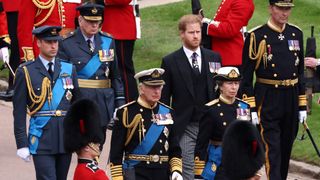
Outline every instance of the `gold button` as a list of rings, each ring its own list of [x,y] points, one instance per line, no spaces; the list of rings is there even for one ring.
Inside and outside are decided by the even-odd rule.
[[[143,110],[144,109],[140,108],[140,112],[143,112]]]
[[[267,47],[270,47],[270,44],[268,44]]]
[[[97,76],[94,78],[98,80],[100,78]]]
[[[150,164],[150,162],[148,161],[145,163]]]
[[[221,106],[218,102],[217,106],[220,107]]]
[[[55,113],[56,116],[61,116],[62,114],[63,113],[59,110],[58,109]]]
[[[223,113],[221,111],[220,116],[223,116]]]
[[[223,122],[223,126],[226,126],[228,124],[225,122]]]
[[[276,83],[275,88],[278,88],[278,85]]]
[[[267,35],[264,35],[265,40],[267,37]]]
[[[275,74],[272,76],[277,77],[277,74]]]
[[[144,122],[144,119],[142,117],[141,121]]]
[[[159,142],[162,143],[162,140],[160,138]]]
[[[292,36],[295,36],[295,33],[292,33]]]
[[[79,62],[78,60],[78,64],[81,64],[80,60]]]
[[[162,150],[160,150],[159,153],[162,154]]]
[[[293,73],[293,76],[296,76],[296,73]]]
[[[297,53],[294,53],[295,56],[297,56]]]
[[[273,62],[272,67],[275,67],[275,64]]]

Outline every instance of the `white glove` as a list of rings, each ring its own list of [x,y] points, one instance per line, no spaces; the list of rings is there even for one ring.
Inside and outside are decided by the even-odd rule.
[[[304,111],[299,111],[299,119],[300,123],[302,123],[307,120],[307,114],[306,110],[302,110]]]
[[[1,53],[0,51],[0,59],[2,59],[4,63],[10,64],[9,63],[9,52],[8,47],[4,47],[0,49]]]
[[[183,180],[183,178],[181,174],[175,171],[172,173],[171,179],[174,180]]]
[[[202,17],[202,23],[206,23],[210,24],[210,23],[212,20],[208,18],[204,17],[203,19]]]
[[[258,112],[251,112],[252,124],[254,125],[258,125],[259,123],[259,119],[257,113]]]
[[[28,147],[24,147],[17,150],[17,155],[26,162],[30,162],[31,161],[31,157],[30,152]]]

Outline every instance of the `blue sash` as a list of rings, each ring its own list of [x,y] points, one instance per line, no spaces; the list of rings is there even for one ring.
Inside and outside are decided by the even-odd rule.
[[[249,105],[247,103],[240,101],[239,104],[240,104],[240,108],[243,109],[250,109]]]
[[[98,53],[92,57],[88,62],[86,66],[80,70],[77,74],[79,79],[88,79],[93,76],[94,73],[98,70],[101,65],[101,62],[99,58],[99,53]],[[108,37],[101,36],[102,44],[101,46],[103,50],[108,50],[112,41],[112,39]]]
[[[66,73],[71,75],[72,73],[72,64],[68,63],[61,62],[61,71],[59,77],[56,81],[55,85],[52,91],[53,97],[52,95],[51,106],[49,106],[48,100],[45,101],[40,111],[56,110],[58,107],[65,93],[65,89],[63,87],[63,82],[61,77],[61,73],[62,74]],[[39,139],[42,135],[43,130],[42,129],[48,122],[50,120],[51,116],[31,116],[30,120],[29,133],[29,145],[30,153],[32,154],[36,154],[39,142]]]
[[[157,141],[163,130],[165,126],[163,125],[158,125],[155,123],[153,123],[148,130],[148,131],[144,139],[131,153],[132,154],[143,155],[147,155],[150,151],[154,145]],[[141,161],[133,160],[125,160],[123,166],[123,168],[131,168],[135,165],[139,163]],[[169,113],[169,108],[166,107],[160,104],[159,103],[159,107],[158,114],[165,114]]]
[[[217,168],[221,165],[222,151],[222,150],[221,146],[215,146],[211,144],[209,144],[208,151],[208,161],[207,161],[203,171],[201,175],[205,180],[213,180],[215,177]]]

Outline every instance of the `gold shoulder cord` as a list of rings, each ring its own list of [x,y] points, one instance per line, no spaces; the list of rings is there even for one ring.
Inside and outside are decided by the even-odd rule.
[[[122,122],[124,126],[124,127],[128,129],[125,145],[125,146],[129,143],[132,138],[133,135],[139,124],[140,124],[139,131],[139,139],[141,143],[141,130],[142,132],[144,128],[143,127],[142,129],[143,125],[141,121],[142,119],[142,115],[140,114],[135,115],[135,116],[130,124],[129,125],[128,118],[128,109],[126,106],[123,111],[123,115]]]
[[[55,6],[57,0],[48,0],[46,2],[42,2],[39,0],[32,0],[32,1],[38,9],[37,14],[36,12],[36,16],[37,16],[41,13],[43,9],[49,9],[49,11],[43,19],[37,23],[34,24],[35,27],[39,26],[49,18],[52,13],[53,10]],[[59,1],[61,0],[58,0]]]
[[[264,67],[268,66],[267,65],[267,52],[266,45],[266,41],[264,38],[259,44],[258,50],[257,52],[256,45],[256,38],[254,33],[252,32],[250,35],[249,55],[249,57],[253,60],[257,60],[255,68],[255,70],[257,70],[260,64],[262,56],[263,58]]]
[[[27,87],[29,96],[32,102],[32,104],[29,108],[29,110],[35,106],[37,104],[39,105],[32,111],[28,113],[30,116],[36,113],[43,105],[46,100],[47,95],[48,93],[48,100],[49,104],[51,103],[52,95],[51,84],[50,80],[46,77],[44,78],[42,82],[41,93],[39,96],[36,95],[32,87],[31,79],[30,78],[29,73],[26,66],[23,67],[23,68],[25,75]]]

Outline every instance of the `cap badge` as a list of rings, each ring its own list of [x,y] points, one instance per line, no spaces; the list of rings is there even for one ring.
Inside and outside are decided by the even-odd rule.
[[[91,10],[92,14],[95,14],[93,15],[97,14],[98,11],[96,7],[95,7]]]
[[[231,78],[238,78],[239,74],[233,69],[228,73],[228,77]]]
[[[160,74],[158,70],[154,70],[151,75],[152,78],[159,78],[160,76]]]
[[[53,30],[52,28],[51,35],[57,35],[57,29],[54,28]]]

